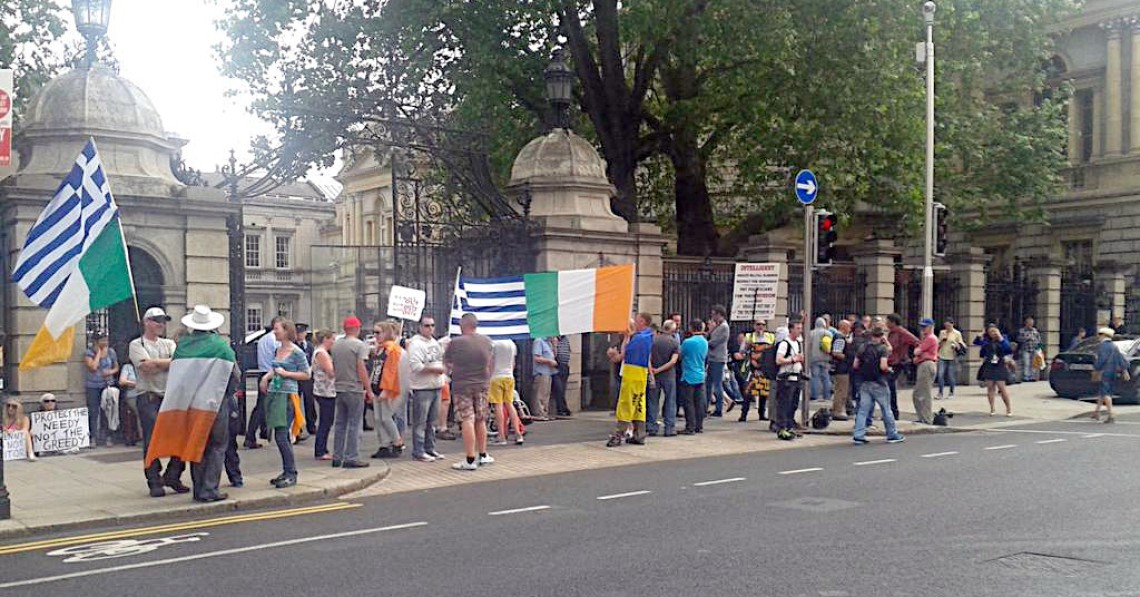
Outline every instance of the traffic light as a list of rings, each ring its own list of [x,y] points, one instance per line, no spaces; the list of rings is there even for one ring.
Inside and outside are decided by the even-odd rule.
[[[943,204],[934,202],[933,209],[934,242],[933,253],[935,256],[944,257],[948,248],[949,234],[949,209]]]
[[[829,265],[834,260],[836,251],[835,244],[838,239],[837,231],[838,219],[836,215],[826,211],[816,211],[816,265]]]

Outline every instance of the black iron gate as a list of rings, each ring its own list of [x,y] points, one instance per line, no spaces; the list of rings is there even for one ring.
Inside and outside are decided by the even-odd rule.
[[[1066,342],[1074,336],[1080,328],[1084,327],[1091,337],[1095,332],[1097,321],[1097,297],[1096,284],[1091,276],[1083,277],[1063,278],[1061,288],[1061,306],[1060,311],[1061,321],[1060,330],[1062,342]]]
[[[1019,328],[1026,317],[1036,316],[1037,285],[1029,279],[1024,268],[1016,264],[1011,271],[996,271],[988,270],[986,274],[985,297],[985,314],[986,324],[995,323],[1005,334],[1012,334]]]
[[[663,261],[663,315],[680,312],[684,325],[693,319],[708,320],[711,306],[719,304],[731,309],[735,266],[733,261],[671,257]]]
[[[850,313],[862,315],[865,311],[866,277],[854,264],[837,264],[829,266],[816,268],[813,274],[812,311],[813,317],[825,313],[831,314],[834,322]],[[788,310],[790,314],[798,314],[804,309],[803,292],[803,264],[791,263],[788,267]],[[805,327],[810,328],[812,324],[808,322]]]
[[[895,279],[895,312],[900,315],[905,326],[914,330],[922,316],[922,269],[897,267]],[[955,317],[959,288],[957,279],[953,274],[942,272],[935,272],[933,287],[933,319],[940,323],[946,319]]]

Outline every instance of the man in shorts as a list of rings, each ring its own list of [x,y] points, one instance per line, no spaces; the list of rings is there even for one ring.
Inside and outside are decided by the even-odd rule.
[[[489,465],[495,460],[486,452],[487,434],[485,421],[488,414],[488,392],[494,364],[492,357],[492,343],[489,338],[477,333],[478,321],[474,314],[468,313],[463,315],[460,321],[461,336],[455,338],[449,343],[444,356],[444,362],[451,372],[453,402],[456,416],[460,420],[466,459],[452,465],[455,470],[473,471],[482,465]]]
[[[494,368],[490,384],[489,403],[495,407],[496,427],[498,434],[498,440],[494,445],[503,446],[508,445],[508,421],[515,431],[516,445],[522,445],[524,441],[521,421],[513,402],[515,391],[514,369],[517,347],[513,341],[502,339],[493,341],[492,350]]]

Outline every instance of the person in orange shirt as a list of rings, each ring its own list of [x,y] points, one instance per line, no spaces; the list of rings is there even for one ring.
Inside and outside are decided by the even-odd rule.
[[[398,323],[391,321],[377,322],[374,328],[377,346],[371,376],[371,388],[376,397],[375,425],[381,446],[371,457],[376,458],[398,458],[404,450],[404,442],[395,423],[394,417],[403,403],[403,397],[399,368],[404,351],[396,341],[400,332]]]

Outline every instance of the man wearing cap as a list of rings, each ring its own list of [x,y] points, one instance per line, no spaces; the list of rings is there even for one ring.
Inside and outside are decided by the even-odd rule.
[[[831,348],[831,356],[833,360],[833,369],[832,378],[833,386],[832,419],[839,421],[844,421],[848,420],[847,412],[848,406],[851,401],[851,391],[850,375],[851,365],[854,359],[854,349],[851,320],[839,320],[837,333],[833,340]]]
[[[370,385],[369,375],[365,364],[370,355],[370,348],[360,338],[362,323],[356,316],[348,316],[343,323],[345,336],[335,341],[330,353],[334,369],[334,386],[336,392],[334,418],[333,467],[362,468],[370,464],[359,459],[359,442],[362,430],[365,400],[374,398]]]
[[[161,307],[150,307],[145,313],[143,319],[143,334],[130,342],[128,351],[130,360],[135,368],[137,377],[136,390],[138,394],[136,401],[142,435],[144,457],[149,447],[156,420],[166,391],[167,375],[176,347],[174,340],[162,337],[170,318]],[[160,461],[156,459],[144,468],[151,497],[161,497],[165,495],[164,486],[182,494],[191,491],[180,480],[185,465],[179,458],[171,457],[164,472]]]
[[[934,333],[934,321],[929,318],[923,318],[919,323],[921,330],[921,339],[916,347],[913,359],[916,366],[916,381],[913,393],[913,401],[919,422],[928,425],[933,424],[933,414],[932,409],[933,391],[937,369],[939,345],[938,339]]]
[[[1107,415],[1104,424],[1115,423],[1112,407],[1112,388],[1115,382],[1120,375],[1128,372],[1128,364],[1122,354],[1113,341],[1115,330],[1104,326],[1097,331],[1101,341],[1096,350],[1094,369],[1101,374],[1098,386],[1098,399],[1092,416],[1093,420],[1100,420],[1100,408],[1102,404],[1106,407]]]

